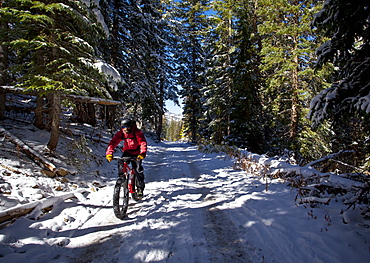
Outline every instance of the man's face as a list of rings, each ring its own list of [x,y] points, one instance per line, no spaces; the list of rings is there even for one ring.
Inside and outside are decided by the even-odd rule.
[[[131,131],[131,127],[129,126],[122,126],[122,128],[123,132],[128,133],[132,132]]]

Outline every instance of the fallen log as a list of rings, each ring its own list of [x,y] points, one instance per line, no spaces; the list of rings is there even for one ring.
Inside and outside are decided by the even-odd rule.
[[[48,169],[53,172],[55,172],[56,168],[54,164],[50,162],[44,157],[35,151],[31,148],[25,143],[21,140],[2,127],[0,127],[0,134],[2,134],[7,138],[13,143],[18,146],[19,146],[20,150],[30,157],[33,160],[41,166],[42,166]]]
[[[307,167],[309,166],[313,166],[318,164],[319,163],[332,159],[337,156],[345,153],[354,153],[354,151],[350,150],[340,150],[339,152],[330,154],[322,158],[311,162],[306,165]]]
[[[62,94],[63,97],[66,98],[80,102],[86,103],[90,103],[104,105],[120,105],[121,103],[122,102],[118,101],[106,99],[94,97],[81,96],[77,95],[67,94]]]
[[[116,101],[114,100],[95,97],[83,96],[79,95],[67,94],[61,94],[61,95],[65,100],[65,98],[69,98],[69,99],[86,103],[90,103],[104,105],[120,105],[121,103],[120,101]],[[0,93],[24,94],[35,96],[39,94],[39,92],[32,90],[27,90],[23,88],[19,87],[9,86],[0,86]]]
[[[33,219],[37,219],[42,210],[52,207],[55,204],[60,201],[63,201],[70,198],[79,197],[75,194],[82,194],[88,191],[85,189],[81,189],[76,191],[67,193],[63,195],[50,197],[43,200],[34,201],[30,203],[17,206],[13,208],[10,208],[0,212],[0,224],[6,227],[8,225],[12,222],[6,223],[6,222],[14,220],[30,213],[37,208],[37,210],[32,217]]]

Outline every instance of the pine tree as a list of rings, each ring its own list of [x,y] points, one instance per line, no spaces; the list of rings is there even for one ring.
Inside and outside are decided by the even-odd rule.
[[[333,80],[331,85],[320,92],[312,101],[309,116],[315,125],[321,127],[328,122],[332,124],[335,134],[332,140],[332,151],[338,151],[344,148],[354,150],[354,154],[353,158],[347,158],[346,162],[351,162],[356,166],[365,165],[364,168],[369,169],[369,156],[370,150],[367,143],[370,135],[370,127],[369,123],[370,109],[370,91],[369,87],[370,79],[370,68],[369,57],[370,47],[369,42],[370,38],[369,33],[370,5],[369,1],[362,1],[356,0],[352,1],[326,1],[321,10],[315,17],[313,25],[317,27],[319,31],[330,39],[318,49],[317,69],[324,67],[332,61],[338,70],[338,74],[337,78]]]
[[[202,135],[205,139],[209,139],[217,144],[224,143],[226,137],[230,136],[231,132],[231,115],[232,107],[230,107],[232,98],[232,84],[231,67],[233,67],[231,53],[235,50],[235,46],[233,37],[236,25],[234,25],[235,19],[232,8],[234,3],[231,1],[212,1],[211,7],[214,12],[210,17],[208,25],[211,29],[208,35],[210,44],[207,48],[207,53],[211,53],[207,65],[207,82],[208,84],[205,88],[205,96],[207,109],[203,118],[202,124],[203,128]]]
[[[242,147],[247,147],[251,150],[257,151],[261,151],[263,147],[263,137],[261,115],[261,105],[259,101],[258,90],[259,85],[258,60],[258,36],[256,28],[255,11],[254,3],[248,1],[241,0],[237,1],[214,1],[212,7],[216,14],[212,16],[215,27],[213,30],[212,57],[208,76],[210,85],[207,87],[208,103],[207,102],[208,109],[207,113],[210,117],[211,121],[209,127],[211,133],[210,138],[217,143],[225,143]]]
[[[48,91],[60,90],[65,93],[106,95],[104,86],[97,70],[93,68],[96,57],[96,45],[103,36],[99,25],[94,14],[83,3],[74,1],[57,2],[47,1],[21,1],[13,0],[2,4],[8,11],[11,18],[10,23],[15,23],[10,31],[10,47],[15,51],[17,56],[13,69],[17,72],[23,72],[22,77],[18,80],[29,89]]]
[[[109,96],[106,92],[104,79],[97,69],[93,67],[96,58],[97,44],[103,36],[100,25],[92,11],[83,2],[66,0],[61,2],[45,1],[27,1],[9,0],[2,3],[1,13],[2,21],[12,25],[8,32],[1,31],[1,35],[7,34],[9,48],[15,55],[12,65],[13,76],[21,76],[13,82],[28,89],[47,95],[52,106],[51,118],[51,137],[47,145],[50,150],[55,150],[58,142],[61,93],[70,93],[86,95],[96,95],[104,97]]]
[[[299,152],[302,139],[301,134],[302,130],[309,129],[306,124],[307,122],[304,118],[307,112],[308,104],[311,98],[315,81],[322,82],[320,78],[320,73],[314,74],[311,67],[315,60],[313,52],[320,41],[311,29],[310,24],[318,6],[316,1],[280,0],[275,1],[265,0],[260,0],[258,3],[258,8],[257,12],[260,18],[261,22],[258,29],[262,37],[262,51],[261,49],[262,61],[261,70],[264,74],[266,83],[262,93],[265,111],[270,115],[271,123],[268,125],[274,133],[270,139],[273,146],[286,147]]]
[[[147,1],[134,1],[113,0],[115,1],[104,1],[105,11],[104,16],[110,30],[110,38],[100,47],[105,50],[104,55],[106,60],[110,62],[120,73],[123,79],[123,84],[118,86],[117,90],[110,92],[118,99],[123,101],[127,111],[135,117],[152,123],[159,138],[162,131],[162,117],[164,113],[164,103],[166,99],[176,97],[176,90],[174,81],[172,81],[173,71],[171,52],[170,40],[173,35],[168,21],[162,18],[167,13],[166,8],[170,8],[168,2],[162,5],[160,1],[155,0]]]
[[[240,7],[235,9],[237,30],[235,36],[235,50],[232,55],[235,65],[232,72],[234,92],[233,93],[233,104],[232,120],[234,120],[232,130],[238,146],[247,148],[255,152],[263,152],[265,148],[265,141],[263,127],[263,117],[261,100],[259,94],[261,80],[259,70],[260,58],[258,53],[260,46],[260,38],[257,29],[257,23],[255,11],[255,3],[250,1],[242,0],[238,2]]]
[[[370,41],[369,33],[370,3],[367,1],[331,1],[324,4],[322,9],[315,18],[314,25],[324,34],[330,39],[318,49],[318,68],[322,66],[327,62],[333,61],[339,70],[339,78],[328,88],[323,90],[312,102],[310,117],[317,124],[321,122],[325,119],[342,120],[346,121],[353,116],[364,116],[368,117],[370,112],[369,94],[370,72],[369,54],[370,48],[369,39]]]
[[[4,16],[3,9],[0,14],[0,39],[2,39],[3,43],[0,42],[0,86],[4,86],[8,84],[8,56],[9,58],[8,46],[6,42],[8,41],[8,34],[5,32],[8,32],[9,28],[9,26],[7,22],[4,18]],[[3,120],[5,116],[5,102],[6,100],[5,93],[1,92],[0,95],[0,120]]]
[[[177,18],[182,24],[182,29],[179,33],[181,48],[176,54],[177,58],[176,62],[179,66],[177,74],[178,74],[178,84],[181,85],[182,89],[181,95],[183,99],[184,109],[183,113],[184,117],[184,128],[186,136],[193,142],[197,142],[199,138],[200,120],[203,114],[203,105],[204,103],[202,91],[205,84],[205,46],[203,34],[205,29],[207,28],[207,22],[205,13],[208,1],[203,1],[187,0],[178,2],[178,13],[176,14]]]
[[[102,54],[103,60],[110,64],[110,65],[116,69],[122,78],[122,83],[118,83],[109,89],[109,92],[114,100],[124,101],[118,92],[125,85],[130,67],[128,60],[128,54],[130,53],[128,45],[128,38],[129,36],[127,28],[130,24],[128,19],[130,12],[130,7],[128,1],[122,0],[102,0],[99,5],[104,21],[107,26],[108,35],[99,45],[99,49]],[[106,106],[101,111],[102,119],[104,119],[107,127],[113,129],[118,121],[123,115],[122,109],[110,106]]]
[[[152,33],[148,38],[148,47],[144,48],[146,52],[146,68],[148,71],[148,79],[153,81],[152,82],[149,87],[151,92],[151,97],[152,105],[148,104],[143,104],[143,117],[153,123],[155,131],[159,139],[162,132],[162,125],[165,108],[165,102],[166,100],[175,96],[177,89],[175,86],[174,76],[174,69],[172,60],[173,48],[171,44],[174,40],[173,28],[170,21],[165,20],[164,16],[170,12],[172,8],[168,3],[161,3],[161,1],[147,1],[149,2],[146,6],[146,12],[152,14],[153,24],[148,26],[148,31]]]

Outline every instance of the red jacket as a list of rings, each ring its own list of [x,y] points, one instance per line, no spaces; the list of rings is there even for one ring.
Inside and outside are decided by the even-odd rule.
[[[107,149],[106,150],[106,155],[111,154],[113,155],[114,150],[121,141],[124,140],[124,145],[122,149],[123,152],[127,152],[133,155],[138,155],[140,154],[146,156],[147,148],[147,144],[146,139],[143,133],[134,125],[131,132],[130,133],[126,133],[121,129],[115,134],[108,145]]]

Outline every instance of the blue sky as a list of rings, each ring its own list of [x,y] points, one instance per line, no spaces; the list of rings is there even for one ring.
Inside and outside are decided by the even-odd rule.
[[[166,101],[166,108],[169,112],[177,114],[182,114],[182,110],[183,112],[182,108],[181,108],[173,103],[172,101]]]

